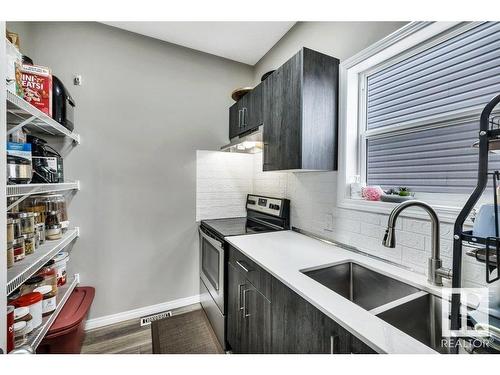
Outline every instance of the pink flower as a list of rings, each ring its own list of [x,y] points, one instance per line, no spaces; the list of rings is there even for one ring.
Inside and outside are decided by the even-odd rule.
[[[379,186],[369,186],[362,188],[362,197],[367,200],[372,201],[379,201],[381,197],[384,193],[381,187]]]

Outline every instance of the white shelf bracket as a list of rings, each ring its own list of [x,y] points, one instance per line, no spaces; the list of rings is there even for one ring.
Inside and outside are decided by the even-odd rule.
[[[36,119],[36,116],[32,116],[12,128],[7,131],[7,136],[12,134],[18,130],[32,122],[32,121]]]

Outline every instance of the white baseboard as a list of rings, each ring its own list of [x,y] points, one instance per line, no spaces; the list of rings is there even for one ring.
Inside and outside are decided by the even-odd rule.
[[[92,319],[86,321],[85,330],[88,330],[98,328],[117,323],[133,319],[137,319],[146,316],[170,310],[179,308],[200,302],[200,296],[198,295],[188,297],[162,303],[126,311],[120,313],[114,314]]]

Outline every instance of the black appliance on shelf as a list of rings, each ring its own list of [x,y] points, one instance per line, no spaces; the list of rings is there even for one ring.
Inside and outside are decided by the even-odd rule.
[[[486,284],[500,282],[500,277],[498,273],[500,269],[500,240],[498,206],[496,190],[500,180],[500,171],[489,171],[488,164],[490,151],[500,151],[500,116],[491,114],[500,110],[496,107],[500,104],[500,93],[486,105],[481,114],[479,128],[479,140],[476,144],[479,148],[478,177],[477,185],[456,219],[454,226],[453,257],[453,273],[452,284],[453,288],[451,310],[451,330],[461,330],[461,297],[458,289],[462,287],[461,278],[463,247],[463,242],[476,248],[466,254],[473,256],[480,262],[484,263],[486,274]],[[475,236],[472,231],[464,231],[463,225],[486,188],[490,178],[492,179],[493,187],[495,226],[495,236],[487,237]],[[497,269],[497,276],[492,277],[492,272]],[[459,345],[453,346],[458,349]]]
[[[58,122],[72,132],[74,128],[74,112],[75,102],[66,88],[62,82],[56,76],[52,76],[52,116],[54,120]]]
[[[226,238],[230,236],[246,235],[283,230],[288,230],[290,226],[290,201],[286,199],[274,198],[248,194],[246,202],[246,217],[226,218],[220,219],[202,220],[199,226],[200,246],[200,294],[201,304],[223,349],[227,349],[226,336],[227,296],[225,292],[227,288],[227,276],[228,246]]]
[[[32,135],[27,135],[27,142],[32,145],[32,158],[33,176],[31,182],[34,183],[60,183],[64,182],[63,163],[63,159],[59,153],[55,149],[48,145],[46,140],[40,138]]]

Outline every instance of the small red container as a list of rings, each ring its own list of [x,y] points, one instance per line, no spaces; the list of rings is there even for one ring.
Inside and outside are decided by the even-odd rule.
[[[37,353],[42,354],[76,354],[80,353],[85,333],[84,332],[85,321],[92,303],[96,290],[92,287],[77,287],[71,295],[45,337],[37,349]]]
[[[14,344],[15,342],[13,324],[14,326],[14,313],[15,307],[11,305],[8,305],[7,308],[7,353],[14,349]]]

